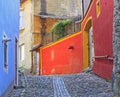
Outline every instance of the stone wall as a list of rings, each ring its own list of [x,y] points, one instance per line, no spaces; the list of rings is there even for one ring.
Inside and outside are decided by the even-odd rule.
[[[58,22],[59,19],[53,18],[43,18],[45,19],[42,18],[39,16],[34,15],[34,34],[33,32],[34,40],[34,45],[36,45],[42,43],[42,40],[44,43],[45,44],[52,42],[52,38],[51,29],[56,22]],[[43,41],[42,38],[42,32],[41,34],[42,30],[43,25],[46,27],[45,28],[44,40]],[[44,24],[43,24],[42,23],[43,19],[44,20]]]
[[[120,97],[120,0],[114,0],[114,27],[113,25],[114,29],[113,41],[114,53],[114,61],[113,76],[113,88],[115,97]]]
[[[34,5],[35,8],[34,9],[35,14],[39,14],[37,13],[41,14],[45,14],[45,13],[49,15],[64,16],[80,16],[81,15],[82,17],[82,0],[35,0]]]

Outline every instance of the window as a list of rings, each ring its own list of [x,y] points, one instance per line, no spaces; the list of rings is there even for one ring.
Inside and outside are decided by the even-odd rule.
[[[100,8],[100,0],[97,0],[96,5],[96,9],[97,17],[99,17],[101,11]]]
[[[24,44],[22,44],[22,46],[21,44],[19,48],[20,50],[20,60],[23,61],[24,59],[25,54],[24,49],[25,51]]]
[[[20,11],[20,29],[24,29],[24,11],[22,11],[24,10]]]
[[[6,36],[6,33],[4,33],[2,41],[3,45],[3,54],[4,54],[3,56],[4,60],[3,58],[4,62],[4,67],[5,71],[8,70],[8,45],[7,45],[10,40],[11,42],[11,39]]]
[[[7,42],[5,40],[3,44],[4,48],[4,67],[7,71],[8,68],[7,57],[7,50],[8,52],[7,47]]]

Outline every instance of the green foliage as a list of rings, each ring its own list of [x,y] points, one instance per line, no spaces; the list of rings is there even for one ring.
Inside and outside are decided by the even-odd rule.
[[[52,33],[55,34],[56,38],[59,39],[65,36],[66,34],[66,27],[72,23],[72,20],[68,19],[66,20],[61,20],[58,22],[54,24],[56,25],[53,25],[52,29]]]

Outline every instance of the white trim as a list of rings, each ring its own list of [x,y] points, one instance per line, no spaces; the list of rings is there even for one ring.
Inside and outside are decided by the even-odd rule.
[[[25,14],[24,10],[21,10],[20,13],[20,21],[19,19],[20,23],[19,29],[21,30],[25,28]]]

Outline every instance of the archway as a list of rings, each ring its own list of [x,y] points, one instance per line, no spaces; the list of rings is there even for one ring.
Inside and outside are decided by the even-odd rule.
[[[93,67],[94,55],[94,44],[93,35],[92,22],[92,18],[89,18],[91,19],[87,19],[89,20],[87,21],[84,29],[83,38],[83,54],[84,52],[83,59],[83,69],[85,69],[89,67],[92,68]]]

